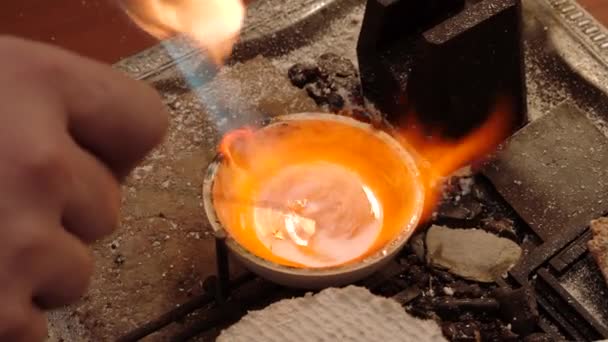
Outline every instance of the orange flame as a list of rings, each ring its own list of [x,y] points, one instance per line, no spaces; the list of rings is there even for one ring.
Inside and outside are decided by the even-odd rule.
[[[178,34],[185,34],[196,42],[201,48],[205,50],[213,61],[217,64],[222,64],[230,54],[242,27],[245,14],[245,6],[241,0],[120,0],[126,12],[137,25],[150,34],[160,39],[165,39]]]
[[[246,127],[232,131],[224,136],[219,146],[219,151],[223,157],[227,159],[229,162],[238,164],[236,159],[232,152],[232,148],[236,146],[238,142],[243,142],[252,137],[255,133],[253,128]]]
[[[486,121],[465,137],[457,140],[449,140],[437,132],[427,136],[413,118],[407,127],[399,129],[393,137],[409,152],[415,165],[406,167],[400,153],[389,147],[388,140],[380,140],[370,128],[362,129],[330,122],[312,120],[272,126],[268,130],[240,129],[226,134],[219,148],[225,159],[216,177],[214,191],[218,216],[234,237],[250,251],[265,259],[295,267],[306,267],[322,265],[334,265],[335,259],[324,260],[328,253],[341,250],[346,254],[354,251],[349,248],[342,250],[341,242],[332,241],[335,245],[321,247],[321,239],[315,240],[318,246],[303,250],[301,246],[292,251],[293,246],[285,247],[282,241],[287,239],[284,233],[270,235],[267,230],[260,238],[260,226],[273,231],[284,221],[269,221],[262,224],[255,220],[254,208],[262,208],[271,217],[289,217],[300,214],[300,210],[294,210],[286,199],[293,195],[299,200],[311,200],[311,207],[318,208],[321,202],[334,205],[323,209],[337,224],[322,221],[316,212],[302,213],[304,219],[318,220],[319,226],[314,226],[314,234],[327,235],[327,227],[344,226],[345,221],[353,220],[359,224],[365,221],[360,214],[365,212],[362,205],[355,209],[356,195],[338,182],[349,177],[324,169],[316,174],[312,171],[319,159],[355,172],[375,199],[379,220],[383,220],[379,236],[356,246],[370,247],[360,258],[382,248],[400,234],[413,232],[414,227],[406,228],[404,223],[415,218],[416,223],[429,219],[440,199],[444,179],[464,166],[493,152],[512,131],[514,114],[506,102],[499,102]],[[291,165],[300,165],[297,170],[302,174],[293,174],[269,193],[265,192],[275,180],[285,178],[284,170]],[[363,225],[354,236],[361,237],[373,232],[374,225]],[[303,196],[301,190],[306,183],[320,195]],[[327,199],[344,197],[334,203]]]
[[[233,153],[233,150],[240,147],[243,148],[247,148],[246,143],[255,133],[254,129],[249,127],[245,127],[240,129],[235,130],[225,135],[221,142],[219,146],[219,150],[222,155],[229,163],[234,164],[243,168],[246,163],[240,156],[246,156],[248,153]]]
[[[413,115],[409,125],[401,129],[398,134],[403,143],[410,145],[419,155],[423,161],[419,166],[426,187],[424,218],[429,218],[439,201],[442,188],[443,180],[466,165],[484,158],[491,153],[510,135],[513,128],[513,115],[512,110],[507,101],[502,100],[497,102],[494,110],[483,124],[463,138],[456,140],[450,140],[443,137],[438,131],[425,135]]]
[[[417,154],[418,160],[418,166],[425,189],[425,206],[423,212],[423,220],[429,219],[440,199],[444,179],[465,166],[482,159],[492,152],[510,135],[513,128],[513,122],[514,114],[507,101],[502,100],[497,102],[493,111],[485,122],[466,136],[457,140],[451,140],[443,137],[439,130],[426,135],[416,119],[416,115],[411,115],[409,124],[398,130],[395,137],[409,150]],[[219,147],[220,152],[231,162],[246,169],[247,161],[238,157],[247,153],[232,153],[233,150],[246,148],[248,138],[253,137],[255,130],[249,127],[230,132],[225,135]],[[280,163],[281,155],[265,159],[270,163],[275,164]],[[268,147],[268,152],[272,154],[272,147]],[[299,151],[292,151],[293,154]]]

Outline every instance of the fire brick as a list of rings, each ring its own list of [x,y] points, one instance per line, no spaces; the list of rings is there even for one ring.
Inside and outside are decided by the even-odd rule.
[[[498,152],[496,160],[485,170],[485,174],[492,182],[500,193],[544,242],[566,235],[576,237],[588,227],[590,221],[599,216],[608,209],[608,139],[578,108],[565,104],[556,108],[552,112],[528,125],[513,136],[503,149]]]

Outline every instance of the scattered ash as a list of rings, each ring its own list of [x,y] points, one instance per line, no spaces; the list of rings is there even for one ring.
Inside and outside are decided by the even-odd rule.
[[[373,292],[380,295],[391,297],[404,306],[405,310],[416,317],[439,321],[445,337],[452,341],[553,341],[552,337],[536,330],[536,323],[539,318],[534,291],[527,289],[512,290],[494,283],[481,283],[460,278],[446,271],[430,266],[427,261],[425,241],[426,228],[415,235],[398,257],[395,268],[398,275],[376,287],[371,286]],[[493,234],[510,239],[520,244],[531,238],[526,235],[526,227],[520,223],[511,209],[494,194],[490,184],[480,176],[453,177],[447,181],[443,200],[433,220],[429,225],[439,224],[455,228],[469,227],[483,229]],[[466,209],[461,211],[453,209],[460,206]]]
[[[608,288],[603,280],[601,273],[593,259],[589,256],[580,262],[574,265],[573,267],[560,281],[562,285],[576,300],[580,302],[595,319],[606,328],[608,328]]]

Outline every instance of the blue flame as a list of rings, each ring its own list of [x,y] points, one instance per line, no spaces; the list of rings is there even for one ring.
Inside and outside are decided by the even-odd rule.
[[[205,90],[205,86],[209,85],[217,76],[221,67],[211,61],[206,54],[202,53],[197,54],[184,59],[184,49],[181,43],[170,40],[166,40],[161,43],[169,55],[177,62],[176,67],[180,72],[189,88],[197,95],[206,112],[209,122],[213,123],[219,134],[222,135],[233,129],[236,124],[230,119],[230,116],[224,106],[220,105],[214,95],[210,92]]]

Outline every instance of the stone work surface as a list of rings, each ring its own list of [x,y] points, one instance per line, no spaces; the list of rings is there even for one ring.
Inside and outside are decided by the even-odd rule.
[[[492,181],[498,190],[543,241],[547,241],[561,232],[572,231],[575,237],[587,227],[590,220],[600,216],[607,206],[608,200],[608,138],[576,107],[566,104],[558,107],[549,114],[533,122],[513,136],[503,150],[498,153],[497,160],[484,172]]]
[[[165,102],[171,111],[171,127],[165,143],[136,169],[124,187],[122,220],[119,230],[110,237],[97,243],[94,247],[97,269],[89,292],[80,303],[51,315],[51,335],[58,340],[75,341],[111,341],[138,325],[159,315],[191,297],[202,292],[202,280],[215,272],[214,241],[202,207],[201,192],[204,171],[214,156],[219,136],[196,92],[187,92],[181,79],[162,79],[162,92]],[[315,103],[307,96],[305,91],[292,86],[284,73],[278,71],[265,58],[255,58],[249,62],[231,67],[220,73],[208,88],[214,90],[213,96],[232,117],[224,119],[246,122],[248,118],[317,110]],[[151,336],[150,341],[162,341],[164,336]]]

